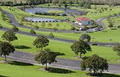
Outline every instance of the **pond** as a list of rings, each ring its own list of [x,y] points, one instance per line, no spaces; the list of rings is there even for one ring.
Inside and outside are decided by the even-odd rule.
[[[24,19],[29,21],[36,22],[62,22],[63,20],[54,19],[46,18],[34,17],[27,17]]]
[[[63,14],[71,15],[70,14],[72,13],[74,15],[82,15],[86,13],[84,11],[80,11],[73,9],[65,8],[67,9],[63,8],[47,8],[43,7],[45,8],[41,7],[36,7],[34,8],[26,8],[25,11],[29,13],[34,14],[37,12],[46,13],[52,10],[61,11],[63,11],[62,15]]]

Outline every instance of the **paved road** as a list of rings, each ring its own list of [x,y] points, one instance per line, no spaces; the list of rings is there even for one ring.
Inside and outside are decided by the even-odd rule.
[[[101,30],[100,28],[101,32],[103,29],[104,31],[106,27],[105,26],[103,22],[101,22],[109,17],[104,17],[102,18],[96,20],[96,21],[99,26],[102,26]],[[108,16],[111,18],[112,17],[116,17],[120,16],[120,14],[116,14],[118,15]]]
[[[57,59],[56,58],[57,62],[50,65],[49,66],[55,67],[59,68],[57,67],[61,68],[73,70],[80,70],[80,66],[81,62],[80,60],[71,60],[58,58]],[[26,63],[35,64],[33,65],[38,65],[36,61],[35,62],[34,57],[35,55],[23,52],[19,51],[14,52],[16,53],[10,55],[10,56],[7,57],[10,59],[11,59],[22,62]],[[107,73],[120,73],[120,65],[114,64],[109,64],[109,72]],[[106,70],[105,72],[107,72]]]

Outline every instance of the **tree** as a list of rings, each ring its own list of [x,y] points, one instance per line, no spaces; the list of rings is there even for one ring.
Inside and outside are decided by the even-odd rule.
[[[59,27],[60,26],[58,22],[56,25],[56,27]]]
[[[0,29],[4,28],[3,27],[0,23]]]
[[[86,34],[83,34],[81,35],[79,40],[82,40],[86,42],[90,42],[91,38],[90,35]]]
[[[41,26],[44,28],[46,26],[45,22],[42,22]]]
[[[66,9],[68,5],[66,4],[64,6]]]
[[[10,44],[10,42],[18,39],[15,35],[16,34],[12,31],[6,31],[2,36],[3,39],[8,41]]]
[[[90,72],[90,74],[93,70],[93,75],[97,75],[99,72],[97,71],[100,71],[101,74],[104,70],[108,70],[108,65],[107,60],[103,58],[98,56],[99,55],[93,55],[93,56],[82,60],[84,61],[81,63],[81,70],[86,70],[88,68]]]
[[[30,31],[31,34],[36,34],[36,33],[32,28]]]
[[[52,26],[52,24],[50,23],[48,23],[48,27],[51,28]]]
[[[74,27],[72,27],[71,30],[73,30],[73,31],[77,29]]]
[[[10,54],[10,53],[14,53],[15,49],[14,46],[13,46],[7,42],[0,42],[0,55],[4,55],[5,59],[6,62],[6,56]]]
[[[52,32],[49,34],[50,38],[54,38],[54,36]]]
[[[113,26],[113,24],[109,22],[108,28],[109,26],[110,30]]]
[[[20,30],[15,26],[13,26],[12,29],[12,31],[17,32]]]
[[[45,37],[41,35],[37,37],[33,43],[34,46],[36,46],[36,48],[40,48],[42,51],[42,48],[48,46],[49,44],[49,40]]]
[[[88,52],[86,51],[91,51],[91,49],[90,45],[85,42],[81,40],[80,41],[76,41],[75,44],[74,42],[72,46],[71,44],[71,48],[73,52],[77,55],[80,53],[80,59],[82,56],[82,54],[86,54]]]
[[[45,69],[47,70],[47,63],[51,64],[52,63],[57,61],[55,60],[57,55],[59,55],[57,53],[52,51],[49,49],[44,49],[46,50],[42,50],[39,52],[40,53],[36,55],[35,58],[35,59],[39,64],[46,65]]]
[[[115,52],[117,52],[117,55],[120,56],[120,44],[116,45],[113,49]]]

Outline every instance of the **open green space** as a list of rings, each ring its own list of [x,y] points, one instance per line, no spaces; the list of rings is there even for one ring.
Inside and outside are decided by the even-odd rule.
[[[85,11],[88,13],[83,17],[87,17],[95,21],[100,18],[118,14],[119,13],[120,15],[120,6],[111,6],[111,4],[107,5],[94,5],[90,4],[91,8],[92,9],[87,9],[90,7],[85,7],[90,5],[88,4],[81,6],[81,3],[83,3],[79,0],[79,2],[72,2],[74,1],[69,2],[67,2],[71,0],[62,0],[57,3],[52,2],[50,3],[48,2],[52,0],[40,0],[44,2],[38,3],[41,5],[37,5],[37,4],[39,0],[0,0],[1,1],[12,1],[17,4],[21,3],[20,5],[15,7],[16,6],[9,5],[11,6],[0,6],[2,9],[14,15],[18,23],[31,27],[36,28],[36,26],[37,26],[42,29],[51,29],[55,30],[56,28],[59,30],[71,30],[71,29],[73,26],[73,21],[75,21],[77,17],[81,17],[80,15],[76,16],[75,16],[72,14],[71,14],[67,16],[56,16],[44,15],[40,15],[30,14],[24,11],[24,6],[21,6],[21,5],[25,5],[25,8],[26,7],[34,7],[34,1],[36,1],[36,6],[39,7],[46,7],[65,8],[75,9],[79,11]],[[50,72],[51,70],[49,72],[44,70],[42,65],[35,65],[27,64],[19,62],[13,61],[13,63],[4,63],[3,58],[0,58],[0,77],[120,77],[120,74],[106,74],[106,73],[102,76],[91,76],[87,75],[88,72],[79,71],[75,70],[70,70],[58,68],[54,68],[55,70],[54,72]],[[106,19],[102,21],[105,25],[105,30],[98,32],[90,32],[88,33],[91,37],[91,42],[95,42],[114,43],[120,43],[120,24],[119,26],[120,21],[120,17],[114,17],[112,18]],[[16,35],[18,38],[19,39],[11,42],[11,43],[15,48],[18,51],[25,52],[33,54],[38,54],[40,49],[33,46],[33,42],[36,38],[37,37],[21,34],[16,33]],[[72,43],[64,42],[56,40],[49,39],[50,42],[48,46],[42,49],[48,48],[55,52],[59,52],[64,54],[66,54],[58,57],[59,58],[61,58],[75,60],[79,60],[83,61],[79,57],[75,55],[71,48]],[[89,57],[95,54],[96,54],[101,57],[107,59],[108,63],[111,64],[115,64],[115,65],[120,64],[120,58],[114,50],[113,52],[113,47],[97,46],[91,46],[92,50],[92,51],[87,53],[84,55],[81,56],[84,57]],[[26,17],[42,17],[55,19],[59,19],[63,20],[66,19],[70,19],[69,21],[61,22],[45,22],[43,27],[42,25],[44,24],[41,22],[30,22],[23,19]],[[73,40],[79,40],[79,37],[84,33],[86,33],[85,31],[81,33],[60,33],[53,31],[55,32],[52,32],[55,37],[55,38],[59,38]],[[12,29],[10,28],[14,27],[9,23],[11,22],[9,18],[4,14],[0,11],[0,26],[1,26]],[[39,31],[35,29],[35,32],[38,34],[45,35],[49,36],[51,32]],[[59,14],[64,12],[65,11],[52,10],[47,12],[50,13],[54,13]],[[23,28],[19,26],[20,27],[18,27],[20,31],[30,32],[30,29],[24,28]],[[1,38],[1,37],[4,32],[5,31],[0,30],[0,42],[2,41],[6,41]],[[33,1],[33,3],[26,5],[27,3],[26,2]],[[110,22],[112,23],[113,27],[109,27]],[[95,2],[95,0],[89,2],[93,3]],[[9,61],[9,60],[12,61],[10,59],[6,59]],[[105,3],[103,1],[103,4],[107,4]],[[93,63],[95,64],[95,60]],[[114,4],[116,5],[115,1]],[[21,10],[19,9],[23,9],[23,10]],[[88,62],[87,62],[87,63],[91,64]],[[113,66],[115,66],[114,65],[110,65]],[[94,72],[96,71],[94,70],[93,70]],[[26,4],[23,4],[24,3],[26,3]],[[112,70],[115,71],[117,70]],[[67,7],[66,5],[67,3]]]
[[[21,64],[22,65],[18,64],[20,65],[14,64],[8,64],[0,63],[0,67],[1,69],[0,70],[1,74],[0,72],[0,77],[49,77],[47,76],[52,77],[75,77],[80,76],[85,77],[89,77],[91,76],[87,76],[85,72],[77,71],[72,72],[74,73],[68,73],[64,74],[60,73],[53,73],[42,70],[40,70],[40,66],[36,66]]]
[[[60,58],[75,59],[80,59],[78,58],[77,58],[73,52],[72,51],[70,47],[70,46],[73,44],[64,42],[58,41],[50,40],[50,43],[48,47],[45,48],[49,48],[56,52],[64,53],[66,55],[60,56]],[[102,47],[92,46],[92,52],[90,52],[85,55],[82,56],[90,56],[94,54],[98,54],[98,55],[107,59],[109,61],[107,62],[114,63],[120,63],[120,57],[115,55],[117,55],[117,53],[113,51],[111,47]],[[33,42],[35,39],[35,37],[23,35],[17,34],[18,40],[12,42],[13,45],[16,46],[20,46],[18,47],[23,46],[28,47],[26,48],[18,48],[15,50],[18,50],[30,53],[36,54],[39,49],[34,46],[33,47]],[[0,36],[3,34],[2,30],[1,32],[0,30]]]
[[[66,18],[73,19],[73,17],[72,16],[63,17],[63,16],[46,16],[46,15],[34,15],[34,14],[30,14],[20,10],[21,10],[15,7],[1,7],[3,9],[11,13],[14,15],[17,21],[20,23],[24,24],[24,25],[27,25],[27,26],[36,26],[36,22],[34,22],[34,23],[33,22],[25,22],[25,21],[22,21],[24,17],[25,18],[25,17],[45,17],[45,18],[52,18],[52,19],[66,19]],[[59,27],[56,27],[56,25],[58,23],[55,22],[50,24],[52,24],[52,27],[50,27],[46,25],[44,28],[51,28],[54,29],[55,26],[56,28],[61,30],[62,29],[70,30],[72,25],[71,22],[59,22],[60,26]],[[41,23],[38,23],[38,26],[41,27]],[[10,10],[11,8],[12,10]],[[32,25],[31,23],[33,23]],[[62,12],[60,11],[60,12]],[[14,10],[14,11],[13,11]],[[47,23],[46,23],[47,24]]]
[[[114,42],[115,43],[120,42],[119,37],[120,39],[119,33],[118,33],[120,30],[119,29],[117,30],[107,30],[99,32],[92,33],[88,33],[92,38],[92,40],[90,41],[95,42]],[[58,38],[61,38],[74,40],[78,40],[81,34],[69,33],[59,33],[53,32],[54,36]],[[49,35],[51,33],[49,32],[36,31],[36,33],[45,35]],[[5,23],[4,24],[4,20],[3,22],[1,18],[0,22],[1,20],[1,25],[2,23],[4,27],[9,27],[10,29],[11,26]],[[20,30],[29,32],[31,30],[22,28],[19,27]],[[67,25],[67,23],[66,23],[65,27],[69,28],[67,27],[71,25]],[[106,27],[108,24],[105,23]],[[60,25],[64,25],[61,23],[61,24],[59,23]],[[39,22],[38,26],[40,24]],[[54,23],[55,25],[57,24],[55,23]],[[34,24],[36,23],[31,23]],[[22,12],[21,10],[20,12]],[[46,25],[47,27],[47,24]]]

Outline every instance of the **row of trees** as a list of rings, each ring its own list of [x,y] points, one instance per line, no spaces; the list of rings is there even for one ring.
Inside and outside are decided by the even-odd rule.
[[[120,4],[120,1],[118,0],[27,0],[27,3],[32,4],[42,4],[47,3],[60,4],[72,4],[70,5],[75,4],[82,4],[84,2],[95,4]]]
[[[58,52],[55,52],[48,48],[44,49],[43,48],[49,45],[49,40],[44,36],[41,35],[39,36],[34,40],[33,45],[37,47],[35,48],[39,48],[40,49],[38,54],[35,56],[35,60],[39,63],[45,65],[46,65],[45,69],[48,70],[47,65],[48,64],[52,64],[50,63],[56,62],[56,57],[60,55],[64,55]]]
[[[80,37],[79,41],[74,42],[71,46],[72,51],[77,55],[81,54],[80,55],[80,58],[84,59],[83,60],[83,62],[81,64],[81,70],[85,70],[90,69],[88,70],[92,73],[93,70],[93,74],[96,75],[99,73],[101,73],[105,70],[108,70],[108,64],[107,60],[97,55],[93,55],[90,57],[82,57],[82,54],[86,54],[89,51],[91,51],[91,46],[87,43],[90,42],[91,38],[88,34],[84,34]],[[48,46],[49,45],[49,41],[46,37],[41,35],[42,36],[39,36],[34,40],[33,45],[40,49],[38,54],[35,56],[35,60],[39,63],[44,64],[42,65],[46,65],[45,69],[49,69],[47,67],[48,62],[50,64],[54,62],[56,62],[56,57],[60,55],[65,55],[58,52],[55,52],[48,48],[44,49],[43,48]],[[17,40],[18,39],[13,31],[9,30],[10,31],[6,31],[2,36],[3,40],[7,40],[4,42],[0,42],[0,55],[4,55],[5,57],[5,62],[6,60],[6,56],[9,55],[9,54],[14,52],[15,50],[14,46],[11,45],[11,41]],[[113,48],[115,52],[116,50],[117,52],[117,54],[120,55],[120,45],[118,45]]]
[[[84,2],[95,4],[120,4],[120,1],[118,0],[27,0],[27,3],[32,4],[42,4],[47,3],[60,4],[72,4],[70,5],[75,4],[82,4]]]
[[[71,45],[71,48],[73,52],[77,55],[80,53],[80,58],[84,59],[83,60],[83,62],[81,64],[81,70],[87,70],[88,67],[89,69],[89,70],[92,74],[92,70],[93,72],[94,70],[93,75],[97,75],[99,72],[97,71],[100,71],[101,74],[104,70],[108,70],[108,65],[107,60],[103,58],[98,56],[99,55],[94,55],[90,57],[86,57],[82,58],[82,54],[86,54],[88,52],[86,51],[91,51],[91,48],[89,44],[87,43],[90,42],[91,38],[88,34],[84,34],[80,37],[79,41],[77,41]],[[46,65],[45,69],[49,69],[47,68],[47,64],[52,64],[50,63],[56,62],[56,58],[59,54],[60,56],[60,53],[54,52],[52,50],[48,49],[49,48],[43,50],[43,48],[49,45],[49,41],[46,37],[42,36],[38,36],[33,43],[34,46],[36,46],[36,48],[40,48],[40,49],[39,53],[35,56],[35,60],[39,63],[45,65]]]
[[[24,1],[22,0],[19,2],[17,0],[11,1],[0,2],[0,5],[12,6],[21,5],[30,5],[43,4],[47,3],[60,4],[61,7],[61,4],[72,4],[70,5],[75,4],[83,5],[85,3],[98,4],[108,4],[113,5],[120,4],[120,1],[118,0],[28,0]],[[49,4],[48,6],[50,6]]]
[[[83,59],[82,63],[81,64],[81,70],[83,70],[83,71],[88,69],[90,71],[90,75],[98,75],[98,74],[103,72],[104,70],[108,70],[108,64],[107,60],[95,54],[90,57],[85,57],[82,58],[82,56],[82,54],[85,54],[89,51],[91,51],[91,48],[89,44],[88,43],[90,42],[91,38],[88,34],[82,34],[78,42],[77,40],[74,44],[73,42],[73,45],[71,45],[71,48],[73,52],[74,52],[77,56],[79,52],[80,54],[80,58],[81,58]],[[93,74],[92,72],[93,70]]]

